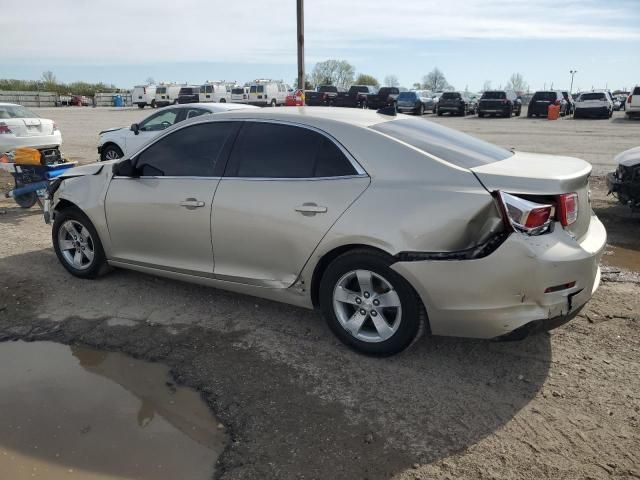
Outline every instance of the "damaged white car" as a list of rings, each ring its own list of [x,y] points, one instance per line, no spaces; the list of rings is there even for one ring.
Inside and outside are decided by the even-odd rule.
[[[231,290],[309,308],[320,307],[332,331],[346,344],[368,354],[389,355],[407,348],[423,330],[431,334],[489,338],[513,338],[556,327],[577,314],[600,284],[599,262],[606,240],[606,230],[590,208],[588,180],[592,166],[580,159],[509,151],[422,119],[406,117],[391,110],[371,111],[303,107],[286,109],[241,110],[189,119],[169,128],[132,157],[73,169],[51,186],[48,212],[53,223],[52,238],[58,259],[69,272],[80,278],[95,278],[110,265]]]

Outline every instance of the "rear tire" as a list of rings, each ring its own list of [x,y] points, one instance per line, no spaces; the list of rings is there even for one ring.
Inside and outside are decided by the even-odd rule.
[[[52,239],[55,252],[59,260],[67,271],[78,278],[89,279],[97,278],[108,269],[105,254],[97,232],[88,217],[81,211],[74,207],[57,212],[52,230]]]
[[[345,253],[331,262],[321,279],[319,295],[321,309],[329,327],[342,342],[359,352],[371,355],[386,356],[398,353],[410,346],[423,333],[426,322],[426,314],[421,302],[411,285],[400,275],[389,267],[394,260],[387,255],[371,250],[362,249]]]
[[[516,112],[515,115],[518,117],[520,117],[521,113],[521,107],[519,107]]]
[[[151,108],[154,109],[158,107],[156,107],[156,103],[155,99],[153,100],[152,100],[151,104]]]
[[[484,118],[485,114],[481,112],[478,112],[478,117],[480,118]]]
[[[37,192],[30,192],[25,194],[14,197],[14,201],[23,209],[28,209],[34,206],[38,199]]]
[[[138,108],[140,109],[144,109],[145,105],[146,104],[138,104]]]
[[[418,114],[419,116],[423,116],[425,112],[425,109],[423,104],[421,104],[419,108]]]
[[[276,99],[272,99],[270,105],[272,107],[276,107],[277,104]]]

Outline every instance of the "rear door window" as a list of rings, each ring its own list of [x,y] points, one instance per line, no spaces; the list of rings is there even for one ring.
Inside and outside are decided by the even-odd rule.
[[[471,168],[505,159],[512,156],[513,152],[435,123],[420,119],[403,119],[380,123],[369,127],[375,130],[381,132],[459,167]]]
[[[239,122],[213,122],[189,126],[175,131],[157,141],[142,152],[137,156],[136,167],[140,172],[141,176],[190,176],[207,177],[220,176],[220,172],[215,168],[226,141],[232,136],[239,126]]]
[[[329,177],[353,175],[357,172],[339,148],[325,136],[312,130],[295,126],[261,122],[246,122],[236,139],[225,176],[230,177],[257,178],[298,178]]]

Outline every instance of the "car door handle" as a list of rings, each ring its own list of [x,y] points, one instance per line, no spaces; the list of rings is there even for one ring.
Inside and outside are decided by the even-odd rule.
[[[179,205],[188,209],[193,209],[203,207],[205,206],[205,202],[201,201],[196,200],[198,199],[192,198],[188,198],[187,200],[181,201]]]
[[[319,206],[314,203],[304,203],[302,206],[295,207],[295,211],[299,212],[306,216],[314,215],[320,213],[326,213],[328,208],[323,206]]]

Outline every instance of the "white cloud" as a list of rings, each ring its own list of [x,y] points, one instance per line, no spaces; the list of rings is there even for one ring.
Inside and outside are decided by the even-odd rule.
[[[27,62],[32,59],[80,63],[154,63],[188,61],[291,64],[295,62],[295,3],[291,0],[244,0],[237,2],[214,0],[183,0],[175,2],[108,0],[57,0],[45,2],[46,8],[36,8],[37,2],[11,2],[11,8],[3,8],[0,23],[3,38],[0,59]],[[307,0],[305,6],[307,60],[340,55],[354,60],[363,52],[388,48],[392,41],[419,41],[461,39],[569,39],[640,40],[639,15],[618,0],[589,0],[562,2],[555,0],[520,1],[516,0],[407,0],[392,3],[368,0]]]

